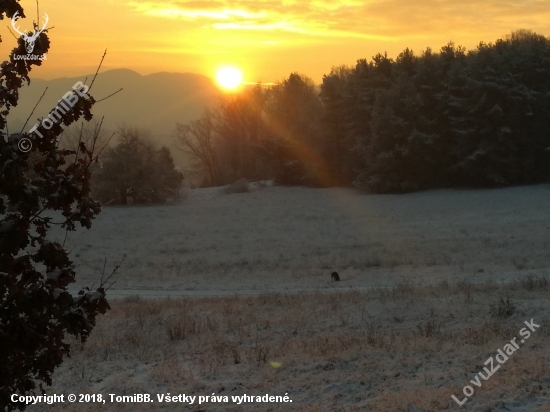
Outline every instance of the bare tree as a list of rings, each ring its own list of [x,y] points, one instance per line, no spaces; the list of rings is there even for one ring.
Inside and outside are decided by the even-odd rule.
[[[103,147],[109,140],[108,132],[102,127],[102,122],[95,120],[96,121],[86,122],[83,121],[79,124],[74,124],[66,128],[63,132],[59,140],[59,146],[62,148],[71,150],[77,152],[81,141],[88,147],[91,147],[94,142],[96,147]]]
[[[217,138],[214,129],[214,119],[211,110],[207,109],[201,118],[188,124],[176,124],[175,138],[179,149],[190,155],[197,163],[197,168],[207,174],[210,185],[218,185],[222,183],[222,179],[218,157],[216,151]]]
[[[235,180],[242,177],[250,179],[265,178],[271,173],[270,166],[271,162],[266,152],[266,143],[265,104],[268,94],[268,90],[259,85],[245,89],[239,94],[224,96],[217,109],[213,113],[215,120],[214,124],[221,141],[220,145],[223,155],[221,162],[229,180]]]
[[[183,175],[176,169],[169,150],[163,147],[159,149],[146,131],[133,127],[123,126],[118,129],[119,140],[117,144],[107,149],[101,159],[102,168],[97,171],[94,186],[97,191],[97,197],[104,202],[113,202],[123,204],[127,204],[130,197],[134,203],[162,203],[178,197]]]

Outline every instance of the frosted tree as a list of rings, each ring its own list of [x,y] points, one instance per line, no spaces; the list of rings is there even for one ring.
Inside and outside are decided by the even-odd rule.
[[[26,409],[24,404],[11,402],[11,394],[31,394],[51,384],[52,372],[70,352],[70,346],[65,340],[66,335],[72,335],[85,341],[94,327],[97,314],[104,313],[108,308],[103,281],[96,290],[83,289],[74,296],[66,289],[75,279],[74,265],[62,244],[49,240],[48,233],[54,224],[68,231],[75,231],[77,224],[90,229],[92,220],[100,211],[100,204],[90,197],[90,164],[97,160],[93,148],[81,142],[78,152],[58,148],[58,137],[65,127],[81,118],[92,119],[91,109],[95,101],[87,92],[89,87],[82,85],[64,96],[63,111],[56,106],[56,122],[44,120],[31,129],[32,133],[9,133],[6,124],[10,108],[17,105],[20,87],[30,82],[29,74],[33,67],[42,65],[42,60],[23,60],[16,57],[27,54],[26,43],[22,35],[6,60],[0,66],[0,161],[0,410]],[[11,18],[16,14],[21,18],[25,17],[24,11],[16,0],[0,1],[0,19]],[[50,46],[47,28],[36,36],[33,54],[40,55],[47,53]],[[68,156],[73,156],[70,164],[66,160]]]
[[[184,175],[176,169],[170,151],[164,147],[159,149],[153,141],[147,137],[147,132],[134,128],[125,126],[118,129],[118,134],[120,138],[119,143],[106,150],[102,158],[102,167],[94,173],[94,185],[99,199],[108,202],[127,204],[130,197],[134,203],[163,203],[170,199],[177,199]]]

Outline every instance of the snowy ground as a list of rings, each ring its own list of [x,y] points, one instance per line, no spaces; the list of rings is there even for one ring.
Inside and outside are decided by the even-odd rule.
[[[117,274],[113,294],[118,290],[158,290],[203,293],[313,290],[326,288],[359,289],[386,286],[405,281],[417,284],[437,283],[443,280],[453,283],[465,279],[475,282],[489,280],[497,282],[528,274],[545,274],[550,266],[550,185],[489,190],[467,191],[442,190],[403,195],[365,195],[350,189],[318,189],[298,187],[269,187],[245,193],[225,194],[218,188],[192,190],[182,204],[162,206],[105,207],[89,231],[83,229],[69,235],[66,244],[78,269],[77,286],[97,284],[107,258],[107,272],[124,258],[124,263]],[[331,283],[329,273],[337,270],[343,279],[339,284]],[[62,240],[65,234],[59,233],[57,238]]]
[[[526,277],[522,281],[505,285],[463,283],[455,287],[443,284],[428,288],[415,288],[403,283],[391,289],[366,292],[295,294],[273,294],[257,297],[162,299],[148,300],[134,298],[113,302],[113,309],[101,318],[86,345],[74,342],[72,355],[53,376],[54,385],[47,394],[102,394],[107,404],[65,403],[50,407],[32,406],[29,411],[236,411],[267,412],[271,411],[336,412],[350,411],[427,412],[446,410],[486,412],[550,412],[550,298],[550,286],[540,278]],[[157,395],[209,396],[227,396],[227,401],[215,403],[159,403]],[[239,406],[231,397],[245,395],[289,395],[293,404],[247,403]],[[110,395],[150,394],[155,403],[133,403],[111,402]],[[519,346],[501,366],[495,357],[513,338]],[[514,308],[509,317],[497,315],[500,299],[510,297]],[[519,332],[531,318],[539,326],[526,340]],[[467,399],[462,392],[466,384],[474,390]],[[461,409],[452,398],[453,394],[463,404]],[[493,366],[485,362],[493,356]],[[493,372],[489,377],[484,367]]]
[[[193,190],[182,203],[164,207],[105,207],[90,230],[70,235],[66,243],[76,264],[79,284],[97,284],[106,258],[108,270],[125,257],[109,297],[140,294],[146,298],[114,299],[113,309],[101,318],[86,345],[75,343],[72,356],[55,372],[49,393],[74,393],[131,395],[138,393],[158,394],[216,395],[229,397],[230,403],[207,404],[155,403],[60,404],[50,407],[32,406],[28,411],[73,411],[293,411],[316,412],[356,411],[423,412],[445,410],[492,412],[550,412],[550,185],[491,190],[461,191],[444,190],[402,195],[364,195],[349,189],[315,189],[291,187],[267,187],[240,194],[225,194],[218,188]],[[532,317],[541,327],[479,388],[471,383],[489,357],[518,335]],[[290,395],[293,404],[231,403],[231,396],[260,395]],[[461,408],[450,397],[454,394],[461,401],[465,384],[476,390]],[[498,311],[509,298],[513,306],[509,315]],[[332,270],[340,272],[341,282],[329,282]]]

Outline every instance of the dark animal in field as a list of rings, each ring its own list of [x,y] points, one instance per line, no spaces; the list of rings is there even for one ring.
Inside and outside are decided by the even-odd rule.
[[[338,273],[336,272],[332,272],[331,275],[331,281],[340,281],[340,277]]]

